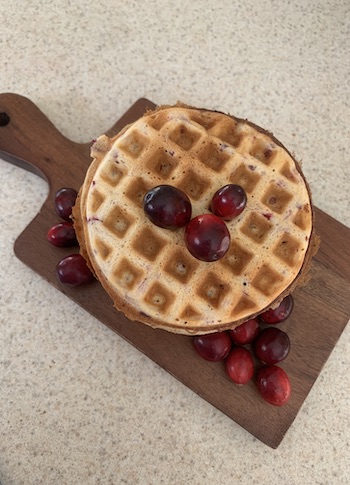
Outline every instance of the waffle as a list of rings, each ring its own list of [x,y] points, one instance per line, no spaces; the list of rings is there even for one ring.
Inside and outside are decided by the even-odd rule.
[[[185,334],[204,334],[232,328],[276,305],[304,278],[311,257],[315,251],[315,239],[313,233],[313,213],[309,189],[298,164],[287,150],[270,134],[249,122],[217,112],[177,105],[150,111],[112,138],[102,135],[92,146],[91,153],[93,160],[79,193],[73,216],[81,252],[118,309],[130,319],[173,332]],[[187,250],[184,240],[184,229],[170,230],[155,226],[143,213],[143,199],[146,192],[157,185],[166,184],[178,187],[188,195],[192,204],[192,217],[208,212],[212,195],[228,182],[241,185],[247,193],[247,205],[243,212],[227,224],[231,237],[229,252],[219,261],[209,263],[197,260]]]

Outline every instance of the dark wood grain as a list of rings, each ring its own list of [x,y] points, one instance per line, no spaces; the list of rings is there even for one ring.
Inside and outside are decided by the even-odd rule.
[[[287,330],[292,343],[292,349],[286,361],[281,365],[290,375],[293,391],[291,400],[286,406],[279,408],[266,404],[258,395],[252,382],[242,388],[234,386],[226,375],[222,363],[211,363],[203,360],[193,351],[191,338],[152,329],[142,324],[130,321],[114,309],[108,297],[97,282],[84,287],[72,289],[62,285],[56,280],[55,265],[65,254],[72,253],[71,249],[58,249],[46,242],[46,234],[49,228],[59,220],[52,205],[55,191],[65,185],[79,189],[90,161],[89,151],[91,143],[79,144],[71,141],[58,132],[49,120],[29,99],[13,94],[2,94],[0,98],[0,112],[6,112],[10,118],[9,124],[0,128],[0,154],[2,158],[37,173],[49,182],[49,195],[40,212],[16,240],[15,252],[19,259],[125,339],[194,391],[223,412],[268,446],[276,448],[291,425],[310,390],[345,327],[350,315],[350,230],[320,210],[316,209],[316,228],[323,241],[312,267],[312,279],[307,285],[295,291],[295,306],[292,316],[278,328]],[[146,109],[154,107],[153,103],[145,99],[139,99],[107,133],[114,134],[126,124],[138,118]]]

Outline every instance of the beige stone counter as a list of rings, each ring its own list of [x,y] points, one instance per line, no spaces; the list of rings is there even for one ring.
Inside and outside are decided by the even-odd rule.
[[[0,159],[0,481],[3,485],[182,484],[340,485],[350,483],[350,329],[348,325],[288,433],[277,450],[271,450],[180,383],[18,261],[13,254],[14,240],[40,209],[48,192],[45,181]],[[350,5],[348,0],[232,1],[119,1],[103,0],[7,2],[0,0],[0,92],[13,92],[30,97],[67,137],[85,143],[108,129],[137,98],[144,96],[159,104],[181,100],[189,104],[222,110],[251,120],[273,132],[301,161],[312,188],[316,205],[350,227],[350,128]]]

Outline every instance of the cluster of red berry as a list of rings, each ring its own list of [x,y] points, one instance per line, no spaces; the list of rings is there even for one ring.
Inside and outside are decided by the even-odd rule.
[[[247,199],[245,191],[241,186],[234,184],[229,184],[219,189],[213,196],[209,209],[211,213],[199,215],[191,219],[192,213],[191,203],[187,195],[179,189],[170,185],[160,185],[152,189],[145,195],[143,207],[146,215],[155,225],[169,229],[174,229],[186,226],[184,236],[187,249],[197,259],[208,262],[216,261],[222,258],[228,250],[230,245],[230,234],[224,220],[228,221],[239,215],[245,207]]]
[[[78,193],[72,188],[62,188],[55,193],[54,204],[56,212],[64,221],[52,226],[47,233],[47,238],[50,243],[57,247],[72,247],[78,245],[75,232],[71,218],[72,210]],[[92,281],[94,278],[92,273],[88,267],[84,258],[79,253],[75,253],[62,258],[56,266],[56,273],[60,282],[70,286],[77,286]]]
[[[242,385],[248,383],[254,376],[255,360],[258,366],[255,378],[255,383],[260,394],[269,403],[278,406],[282,406],[288,402],[291,392],[290,380],[285,370],[276,365],[288,356],[290,348],[290,340],[287,333],[273,326],[265,325],[274,325],[286,320],[292,312],[293,306],[293,297],[289,295],[282,300],[277,308],[267,310],[255,318],[247,321],[234,329],[229,331],[193,337],[193,343],[196,350],[204,359],[216,362],[223,361],[228,375],[235,384]]]

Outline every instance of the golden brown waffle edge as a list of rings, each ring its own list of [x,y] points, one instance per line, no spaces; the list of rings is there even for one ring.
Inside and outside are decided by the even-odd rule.
[[[100,282],[112,299],[116,308],[124,313],[128,318],[176,333],[191,334],[209,333],[233,328],[269,308],[275,306],[307,278],[311,259],[317,250],[319,242],[314,232],[314,217],[309,186],[305,180],[299,164],[275,137],[253,123],[223,113],[194,108],[180,103],[174,106],[162,106],[152,111],[147,111],[141,119],[127,126],[111,140],[102,135],[92,149],[94,160],[88,170],[85,181],[80,190],[73,214],[74,222],[82,254]],[[269,192],[261,188],[264,202],[261,206],[272,219],[276,216],[280,218],[292,198],[288,177],[293,178],[290,166],[294,166],[302,181],[309,212],[307,216],[310,227],[304,256],[294,276],[285,286],[278,289],[279,274],[266,257],[257,271],[252,263],[251,278],[243,288],[232,287],[238,271],[236,256],[231,254],[232,263],[229,271],[221,262],[207,263],[195,260],[181,244],[183,230],[171,231],[155,227],[147,219],[140,206],[140,196],[136,197],[138,208],[123,219],[123,208],[114,211],[122,226],[127,224],[126,234],[132,230],[136,231],[134,237],[130,239],[128,249],[120,257],[113,255],[110,262],[118,268],[117,275],[128,286],[130,278],[138,278],[140,287],[144,284],[144,293],[138,292],[135,299],[130,298],[132,287],[121,292],[115,281],[103,267],[103,258],[96,256],[96,243],[99,239],[98,233],[98,209],[107,204],[105,200],[98,206],[97,198],[92,196],[94,184],[105,181],[98,171],[112,150],[131,150],[130,141],[122,139],[131,133],[141,120],[153,125],[149,130],[152,136],[158,136],[161,144],[153,148],[143,147],[139,153],[130,155],[124,167],[126,171],[131,167],[125,166],[140,158],[145,150],[150,152],[139,164],[146,163],[152,178],[142,187],[143,191],[161,183],[168,183],[180,186],[189,196],[193,196],[194,212],[207,212],[209,197],[225,183],[240,183],[247,191],[248,198],[256,193],[249,185],[262,184],[254,172],[258,167],[262,175],[264,167],[274,163],[273,158],[285,154],[288,160],[285,164],[280,177],[289,187],[284,194],[273,181],[270,174],[266,185],[275,186],[282,206],[274,212],[269,205]],[[202,170],[193,171],[193,167],[187,162],[187,169],[192,177],[197,177],[196,184],[191,184],[190,177],[179,176],[175,181],[167,173],[165,179],[161,169],[163,158],[156,159],[163,148],[160,133],[164,133],[165,139],[170,139],[170,149],[176,149],[179,158],[189,156],[192,163],[200,156],[199,166]],[[129,202],[128,186],[143,178],[145,165],[133,174],[122,174],[121,178],[129,177],[128,183],[121,186],[116,176],[107,183],[107,193],[121,196]],[[274,249],[274,257],[281,269],[293,265],[293,246],[296,251],[301,247],[294,236],[288,236],[288,224],[283,231],[287,236],[286,241],[291,247],[290,254],[284,256],[282,243]],[[262,231],[272,232],[270,221],[267,217],[265,227],[263,218],[247,205],[248,209],[243,213],[237,226],[249,233],[249,224],[245,224],[244,219],[249,218],[252,227],[261,223]],[[167,258],[167,248],[172,256],[176,257],[192,271],[192,276],[188,281],[175,274],[176,270],[171,265],[171,257]],[[151,243],[155,245],[155,252],[163,253],[162,259],[158,264],[157,254],[148,254],[142,244],[140,235],[150,238]],[[277,286],[277,293],[265,296],[260,303],[254,306],[254,299],[249,292],[249,286],[255,296],[270,290],[266,287],[270,284]],[[227,181],[227,171],[220,177],[216,174],[225,169],[235,157],[234,168],[239,177]],[[249,260],[245,253],[246,246],[231,236],[233,248],[237,249],[239,258]],[[146,281],[148,276],[146,268],[154,268],[159,264],[158,274],[148,285],[142,282],[142,273]],[[243,130],[249,130],[251,145],[248,156],[240,147],[245,135]],[[246,253],[252,254],[257,268],[260,261],[254,252],[260,247],[252,240],[253,249],[249,248]],[[99,252],[118,252],[118,244],[113,251],[108,247],[109,243],[99,243]],[[191,290],[193,294],[181,305],[177,305],[182,290],[186,294]],[[207,156],[209,161],[214,147],[216,155],[223,158],[217,162],[214,157],[207,165],[203,157]],[[170,165],[170,173],[174,173],[180,165],[184,170],[184,161],[178,161],[175,167]],[[124,237],[116,231],[114,241],[122,243]],[[244,311],[234,313],[228,306],[234,307],[241,305]],[[171,115],[174,111],[180,116],[172,126]],[[209,188],[205,184],[210,174],[213,181],[218,176],[217,184],[209,182]],[[226,158],[218,150],[219,146],[230,152]],[[147,261],[140,270],[134,262],[140,260]],[[209,320],[203,315],[207,306],[212,315]],[[183,118],[189,111],[192,117],[189,124]],[[147,144],[147,136],[144,132],[141,137],[141,143]],[[204,146],[209,147],[206,153],[199,145],[203,141]],[[181,141],[181,129],[185,129],[185,138]],[[201,202],[202,191],[207,192],[205,200]],[[113,230],[110,225],[106,233],[108,237]],[[293,225],[293,230],[302,232],[301,228]],[[167,123],[171,126],[168,133],[164,127]],[[232,120],[232,124],[225,127],[226,120]],[[176,305],[180,307],[176,312],[170,312]],[[272,157],[271,161],[264,161],[264,156]],[[115,184],[110,193],[108,184]],[[97,212],[91,211],[94,203],[97,208]],[[105,220],[112,219],[106,211]],[[237,296],[229,297],[233,289]],[[307,224],[304,216],[304,222],[300,219],[300,225]],[[162,298],[167,300],[165,305],[161,303]],[[214,270],[215,265],[223,270]],[[137,232],[137,225],[143,229]],[[254,171],[246,168],[254,166]],[[225,313],[221,307],[225,303]],[[173,243],[177,248],[174,254]]]

